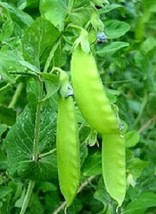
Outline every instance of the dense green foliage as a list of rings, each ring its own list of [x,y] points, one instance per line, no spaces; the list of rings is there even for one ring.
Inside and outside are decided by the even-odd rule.
[[[1,0],[0,5],[0,214],[37,214],[64,213],[65,206],[64,199],[59,187],[56,151],[56,134],[58,103],[58,92],[61,83],[57,71],[51,72],[54,67],[60,68],[67,72],[70,80],[70,64],[73,47],[77,38],[81,39],[81,44],[84,50],[88,51],[88,44],[84,36],[80,37],[80,27],[88,32],[90,45],[97,62],[98,69],[110,101],[118,106],[119,115],[124,125],[126,145],[126,169],[127,189],[125,199],[121,207],[117,210],[117,204],[107,192],[102,177],[101,154],[102,136],[92,129],[83,117],[74,100],[79,128],[81,167],[81,177],[78,193],[72,204],[65,212],[71,214],[113,214],[117,212],[123,214],[156,214],[156,100],[156,31],[155,27],[156,13],[156,0],[150,0],[82,0]],[[33,193],[29,195],[25,193]]]

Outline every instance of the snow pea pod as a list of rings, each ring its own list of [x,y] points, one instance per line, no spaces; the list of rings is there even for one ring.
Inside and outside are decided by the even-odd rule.
[[[121,206],[123,201],[125,197],[126,187],[126,175],[125,156],[125,141],[123,136],[118,134],[111,134],[109,135],[105,135],[103,136],[102,149],[102,171],[106,189],[112,198],[116,200],[118,203],[119,207]]]
[[[63,96],[59,95],[58,104],[58,108],[57,129],[57,138],[56,142],[57,154],[58,174],[59,178],[59,183],[61,191],[66,200],[67,207],[70,206],[77,192],[78,187],[80,178],[80,158],[79,147],[78,130],[77,125],[74,108],[73,97],[71,96],[65,97],[61,97]]]
[[[107,97],[106,92],[103,86],[97,67],[95,59],[91,52],[85,53],[78,45],[74,51],[72,55],[71,64],[71,75],[73,88],[75,97],[78,105],[84,117],[87,121],[94,129],[103,134],[118,133],[120,132],[119,128],[119,124],[115,113],[112,108],[108,98]]]

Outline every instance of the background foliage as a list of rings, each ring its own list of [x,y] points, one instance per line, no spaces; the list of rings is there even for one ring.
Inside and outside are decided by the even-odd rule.
[[[107,89],[109,98],[118,105],[120,117],[124,122],[126,129],[127,185],[126,198],[118,213],[139,214],[156,214],[156,94],[156,32],[155,28],[156,12],[156,2],[152,0],[127,1],[123,0],[91,0],[76,1],[70,0],[30,0],[5,0],[0,2],[0,213],[8,214],[13,213],[17,214],[21,210],[29,179],[35,180],[35,187],[26,213],[30,214],[59,213],[64,213],[64,200],[59,189],[55,148],[57,109],[57,91],[59,87],[58,77],[49,73],[53,66],[60,67],[67,71],[70,76],[70,62],[72,46],[79,33],[72,25],[77,25],[88,30],[93,51],[95,55],[102,80]],[[81,146],[81,164],[82,174],[79,192],[72,205],[66,212],[74,214],[81,213],[85,214],[94,213],[100,214],[105,213],[116,213],[116,204],[107,193],[101,175],[101,136],[96,136],[85,121],[77,108],[77,117],[79,124],[79,131]],[[32,160],[33,147],[36,125],[38,123],[39,137],[39,146],[40,160],[36,162]],[[106,42],[99,44],[96,37],[103,30],[107,37]],[[39,97],[43,99],[40,105],[40,122],[35,121]],[[40,72],[44,88],[41,93],[38,78],[36,74]]]

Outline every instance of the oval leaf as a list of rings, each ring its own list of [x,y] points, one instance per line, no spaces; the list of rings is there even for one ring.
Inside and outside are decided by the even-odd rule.
[[[108,38],[113,39],[118,38],[126,34],[130,29],[130,25],[127,23],[122,21],[116,20],[110,20],[106,22],[105,25],[105,32]]]
[[[133,130],[128,132],[127,132],[125,136],[126,146],[128,148],[135,146],[139,141],[140,140],[140,136],[138,132]]]
[[[113,53],[117,51],[122,48],[129,46],[129,43],[125,42],[116,41],[118,42],[114,42],[102,48],[101,50],[97,51],[97,54],[102,57],[106,55],[104,54]]]

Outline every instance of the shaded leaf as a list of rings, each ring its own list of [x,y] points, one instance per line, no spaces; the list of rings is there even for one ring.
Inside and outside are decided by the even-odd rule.
[[[95,153],[88,156],[85,161],[83,167],[83,175],[86,176],[93,176],[100,175],[102,171],[101,162],[101,153],[99,152],[95,152]]]
[[[110,197],[107,191],[106,191],[102,177],[99,179],[98,185],[94,194],[94,198],[95,198],[103,203],[105,207],[106,203],[110,200]]]
[[[4,124],[0,124],[0,138],[2,134],[6,131],[7,127],[8,126]]]
[[[2,199],[12,192],[12,189],[9,187],[1,187],[0,192],[0,199]]]
[[[128,162],[127,165],[127,169],[130,174],[132,174],[135,179],[136,179],[140,176],[142,172],[145,168],[146,166],[147,168],[148,162],[141,160],[137,158],[134,158]]]
[[[1,148],[0,151],[0,170],[6,170],[7,168],[7,159],[6,155],[4,151],[1,151]],[[1,178],[0,180],[1,182]],[[0,195],[1,195],[1,194],[0,193]]]
[[[156,114],[156,95],[154,91],[152,94],[151,92],[148,96],[148,101],[146,106],[146,110],[148,114],[152,116]]]
[[[16,119],[16,113],[13,109],[5,107],[5,106],[0,105],[0,123],[1,123],[9,125],[13,125],[15,123]]]
[[[135,197],[127,206],[124,213],[129,214],[143,214],[147,209],[148,208],[152,207],[156,207],[156,194],[152,192],[143,192],[138,195],[135,195]]]

